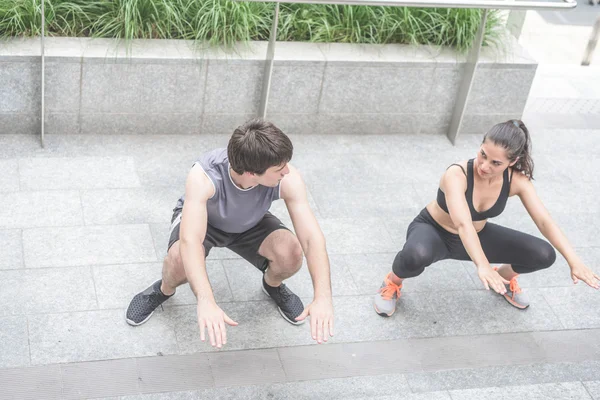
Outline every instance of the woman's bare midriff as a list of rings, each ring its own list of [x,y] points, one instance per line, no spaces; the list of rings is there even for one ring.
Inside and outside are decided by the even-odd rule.
[[[427,204],[427,209],[434,220],[447,231],[454,234],[458,234],[458,231],[453,223],[451,218],[449,214],[442,210],[435,200]],[[476,231],[478,232],[482,230],[487,220],[481,221],[473,221],[473,225]]]

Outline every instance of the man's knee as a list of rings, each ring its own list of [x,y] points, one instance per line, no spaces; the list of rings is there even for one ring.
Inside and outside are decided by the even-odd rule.
[[[167,255],[165,258],[165,263],[170,270],[174,271],[178,271],[183,269],[183,264],[180,249],[180,244],[177,240],[171,247],[168,251]]]
[[[299,242],[296,237],[292,235],[292,237],[285,241],[285,244],[283,244],[276,249],[274,249],[274,258],[273,262],[281,268],[287,271],[295,273],[301,268],[303,259],[303,253]]]

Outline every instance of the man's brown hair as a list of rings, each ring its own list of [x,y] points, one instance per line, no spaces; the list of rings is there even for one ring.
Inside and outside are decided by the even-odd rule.
[[[278,128],[274,124],[257,118],[249,121],[235,129],[229,141],[227,150],[229,162],[232,168],[236,173],[241,174],[248,172],[259,174],[263,174],[268,168],[281,165],[290,161],[293,154],[293,146],[289,138]]]

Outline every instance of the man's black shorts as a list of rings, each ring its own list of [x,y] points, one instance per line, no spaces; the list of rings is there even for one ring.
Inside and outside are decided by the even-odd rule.
[[[264,272],[268,266],[268,260],[258,253],[260,246],[269,234],[279,229],[287,229],[287,227],[275,216],[268,211],[259,223],[252,228],[242,233],[228,233],[218,229],[208,224],[205,239],[203,243],[206,257],[213,247],[225,247],[235,252],[260,270]],[[171,223],[170,236],[167,251],[176,242],[181,238],[179,236],[182,208],[175,208]]]

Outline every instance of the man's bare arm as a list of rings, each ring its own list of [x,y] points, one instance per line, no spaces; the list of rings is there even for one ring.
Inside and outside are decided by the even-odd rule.
[[[206,234],[208,221],[206,204],[209,198],[214,195],[214,188],[211,182],[200,167],[196,165],[189,174],[186,183],[186,196],[183,209],[180,233],[180,249],[182,260],[188,281],[197,299],[197,315],[201,340],[205,341],[205,328],[208,333],[211,345],[220,348],[227,342],[225,323],[234,327],[237,323],[228,317],[216,303],[206,270],[205,255],[203,244]]]
[[[309,271],[313,282],[314,292],[314,300],[296,320],[301,320],[311,315],[311,332],[313,339],[320,343],[327,340],[327,332],[332,337],[334,330],[333,311],[330,274],[330,266],[326,248],[325,238],[309,205],[305,185],[299,173],[293,166],[289,165],[290,173],[281,181],[281,197],[285,201],[299,241],[306,257]]]
[[[214,189],[209,179],[198,165],[195,165],[189,173],[186,181],[185,198],[180,229],[180,251],[187,279],[196,297],[215,301],[206,271],[205,256],[203,244],[207,228],[207,210],[206,205],[207,201],[214,193]]]

